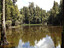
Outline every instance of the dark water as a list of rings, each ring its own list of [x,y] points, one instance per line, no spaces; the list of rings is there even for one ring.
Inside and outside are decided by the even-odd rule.
[[[7,34],[6,32],[7,36],[8,43],[9,41],[10,43],[10,44],[3,47],[6,48],[61,48],[61,37],[62,27],[58,26],[29,26],[31,27],[27,26],[25,26],[23,27],[17,28],[7,29]]]

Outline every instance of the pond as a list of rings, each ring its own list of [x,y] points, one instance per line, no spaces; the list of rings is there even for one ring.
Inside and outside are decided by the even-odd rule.
[[[7,33],[7,39],[9,43],[10,41],[10,44],[3,47],[6,48],[61,48],[61,39],[62,27],[58,26],[23,26],[19,28],[13,28],[7,29],[6,35]]]

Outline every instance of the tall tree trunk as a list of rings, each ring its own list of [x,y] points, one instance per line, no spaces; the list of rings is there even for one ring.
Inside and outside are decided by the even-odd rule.
[[[63,12],[64,14],[64,9],[63,0],[62,1],[62,14],[63,18],[62,22],[63,26],[62,38],[62,41],[61,48],[64,48],[64,16]]]
[[[2,2],[2,13],[1,17],[2,23],[2,27],[1,38],[1,45],[7,44],[6,33],[5,35],[6,31],[5,20],[5,0],[2,0],[1,4]]]

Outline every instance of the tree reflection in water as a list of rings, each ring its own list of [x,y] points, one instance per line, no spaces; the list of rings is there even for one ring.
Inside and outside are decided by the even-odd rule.
[[[52,44],[52,47],[55,47],[56,46],[56,48],[59,48],[61,46],[61,32],[62,32],[62,28],[61,27],[54,27],[53,28],[51,26],[48,27],[48,26],[31,26],[29,27],[29,26],[24,26],[20,28],[12,28],[12,29],[9,29],[7,30],[7,39],[10,42],[10,45],[7,46],[7,47],[15,47],[15,48],[19,48],[22,47],[22,48],[25,47],[25,48],[28,48],[28,45],[30,48],[37,48],[37,46],[40,47],[40,48],[43,47],[45,45],[46,46],[47,43],[50,43],[51,45],[49,45],[48,47],[51,47]],[[39,46],[37,44],[39,44],[39,42],[41,42],[41,45]],[[42,42],[44,42],[46,44],[42,45]],[[46,39],[45,42],[43,40]],[[52,43],[50,43],[50,39]],[[46,37],[46,35],[49,35]],[[52,31],[52,29],[54,30]],[[49,42],[46,42],[49,41]],[[40,46],[42,46],[40,47]],[[48,40],[47,39],[48,39]],[[42,41],[42,42],[41,42]]]
[[[39,40],[38,43],[36,39],[35,44],[34,46],[31,46],[29,41],[24,43],[21,38],[19,41],[19,43],[17,48],[55,48],[53,40],[52,39],[50,36],[46,35],[47,36],[41,39],[40,38],[40,42]],[[56,48],[61,48],[60,45],[60,43]]]

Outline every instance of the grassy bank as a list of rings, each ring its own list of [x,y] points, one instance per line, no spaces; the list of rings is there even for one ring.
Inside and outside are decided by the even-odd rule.
[[[12,26],[9,28],[18,28],[22,26],[38,26],[39,25],[39,26],[43,24],[21,24],[22,25]]]
[[[41,24],[22,24],[22,26],[32,26],[39,25],[43,25]]]
[[[12,26],[9,28],[18,28],[22,25],[17,25],[19,26]]]

